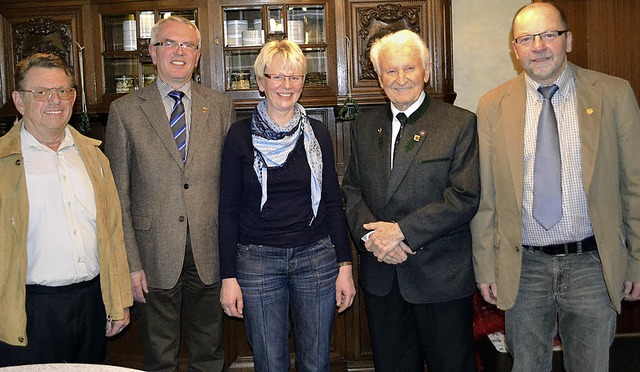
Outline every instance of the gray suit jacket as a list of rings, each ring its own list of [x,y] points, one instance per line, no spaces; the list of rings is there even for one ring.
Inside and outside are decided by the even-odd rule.
[[[468,111],[427,97],[421,108],[411,116],[397,151],[393,171],[390,170],[391,142],[391,112],[388,105],[365,113],[352,124],[351,139],[351,157],[343,184],[347,218],[354,242],[361,252],[360,283],[367,292],[381,296],[389,292],[395,271],[403,298],[412,303],[429,303],[447,301],[471,295],[475,288],[472,269],[470,221],[476,212],[479,198],[478,156],[475,115]],[[364,249],[361,239],[367,232],[361,225],[375,221],[397,221],[408,244],[417,254],[409,256],[404,263],[393,265],[378,262],[375,257]]]
[[[622,298],[624,280],[640,282],[640,111],[629,83],[621,79],[571,65],[575,75],[581,150],[582,180],[587,199],[589,216],[597,243],[606,283],[613,306],[619,311]],[[474,262],[477,283],[497,283],[498,290],[497,307],[507,310],[513,306],[518,290],[521,270],[522,220],[521,216],[524,175],[524,161],[523,156],[526,95],[524,73],[487,93],[480,100],[477,112],[482,186],[482,196],[478,213],[472,223],[474,243]]]
[[[105,143],[122,206],[125,241],[130,270],[136,271],[144,268],[149,286],[164,289],[172,288],[177,283],[183,264],[188,226],[196,265],[201,280],[207,285],[219,281],[218,238],[218,202],[220,159],[224,138],[229,127],[236,120],[233,102],[222,94],[193,83],[192,88],[192,109],[188,155],[185,165],[181,160],[157,86],[152,84],[136,92],[115,100],[110,107]]]

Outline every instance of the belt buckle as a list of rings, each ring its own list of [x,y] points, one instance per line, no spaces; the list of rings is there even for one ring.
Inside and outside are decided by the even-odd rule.
[[[583,243],[582,241],[578,241],[576,244],[576,254],[580,254],[583,253],[582,249]]]

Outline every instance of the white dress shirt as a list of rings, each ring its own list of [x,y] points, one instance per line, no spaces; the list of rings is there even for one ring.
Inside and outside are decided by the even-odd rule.
[[[91,280],[99,274],[96,222],[96,210],[93,186],[79,151],[69,130],[65,128],[65,136],[58,150],[54,151],[36,140],[23,126],[21,133],[21,146],[23,154],[29,205],[29,225],[27,239],[27,255],[28,259],[27,284],[36,284],[48,286],[61,286]]]

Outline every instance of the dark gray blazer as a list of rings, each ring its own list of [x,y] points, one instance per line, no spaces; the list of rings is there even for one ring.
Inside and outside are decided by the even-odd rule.
[[[131,272],[144,269],[150,287],[165,289],[174,287],[180,275],[184,258],[188,225],[196,267],[201,279],[206,285],[219,281],[218,238],[218,194],[221,151],[226,132],[235,119],[234,103],[222,94],[193,83],[192,88],[192,110],[188,153],[186,163],[182,163],[157,86],[152,84],[136,92],[115,100],[110,107],[105,141],[106,153],[110,161],[122,206],[124,235],[129,264]]]
[[[370,111],[358,118],[351,128],[351,156],[343,184],[348,224],[354,240],[361,253],[360,283],[365,291],[378,296],[386,295],[390,290],[395,271],[403,298],[412,303],[429,303],[447,301],[471,295],[475,288],[472,264],[470,222],[477,210],[479,198],[478,148],[476,133],[476,116],[471,112],[437,100],[431,100],[427,96],[421,108],[410,117],[397,151],[394,169],[390,171],[391,141],[391,112],[388,105]],[[381,263],[365,249],[361,237],[367,233],[361,225],[375,221],[397,221],[408,244],[417,253],[398,265]]]

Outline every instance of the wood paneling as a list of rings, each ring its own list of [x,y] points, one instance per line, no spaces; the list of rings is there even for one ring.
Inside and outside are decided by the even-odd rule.
[[[573,38],[573,49],[569,56],[569,60],[582,67],[598,71],[628,80],[632,86],[637,99],[640,100],[640,68],[636,65],[640,59],[640,34],[637,23],[640,12],[640,1],[636,0],[560,0],[554,2],[566,15]]]

